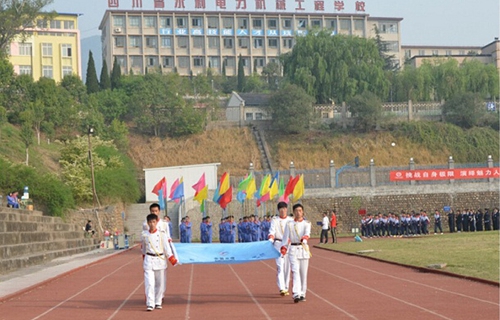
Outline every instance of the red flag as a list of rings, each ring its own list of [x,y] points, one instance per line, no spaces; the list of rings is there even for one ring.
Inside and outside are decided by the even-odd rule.
[[[197,193],[201,191],[205,186],[206,185],[205,180],[205,173],[203,173],[198,182],[194,185],[192,187],[196,192]]]
[[[222,209],[225,209],[227,206],[232,200],[232,186],[229,186],[229,189],[221,196],[219,200],[219,204]]]
[[[293,194],[293,192],[298,181],[299,181],[300,175],[298,175],[293,178],[292,179],[291,175],[288,182],[283,196],[286,200],[288,198],[290,194]]]
[[[159,190],[163,188],[161,187],[165,184],[166,186],[166,178],[164,177],[156,184],[151,192],[159,196]],[[166,193],[166,190],[163,192]]]

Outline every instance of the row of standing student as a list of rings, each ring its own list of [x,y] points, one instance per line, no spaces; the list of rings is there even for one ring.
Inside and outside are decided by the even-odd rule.
[[[452,209],[448,215],[448,223],[450,232],[472,232],[481,231],[500,230],[500,213],[498,207],[491,210],[485,207],[484,211],[481,209],[476,210],[470,209],[457,210],[457,213]]]

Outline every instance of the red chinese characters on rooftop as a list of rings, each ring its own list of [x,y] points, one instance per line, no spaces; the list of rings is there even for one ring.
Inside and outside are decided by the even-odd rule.
[[[334,1],[334,5],[335,11],[342,11],[346,8],[345,7],[344,1]]]
[[[297,7],[294,9],[297,11],[302,11],[306,9],[302,7],[303,2],[305,1],[303,0],[295,0],[296,4],[297,2]]]
[[[356,7],[355,11],[356,10],[358,12],[365,12],[365,2],[363,1],[356,1],[355,5]]]
[[[500,178],[500,168],[496,167],[492,168],[472,168],[450,169],[439,169],[417,170],[408,170],[390,171],[390,181],[400,181],[423,180],[447,180],[470,179]]]
[[[266,7],[265,0],[255,0],[255,6],[256,10],[266,10]]]
[[[247,8],[246,5],[246,0],[236,0],[236,9],[239,10],[239,9],[244,10]]]
[[[175,3],[174,8],[185,8],[184,0],[175,0]]]
[[[119,0],[108,0],[108,7],[111,8],[118,8],[119,6]]]
[[[315,0],[314,3],[314,10],[317,11],[324,11],[325,9],[324,1],[322,0]]]
[[[195,9],[204,9],[206,8],[206,4],[205,0],[195,0]]]
[[[135,8],[142,8],[143,5],[142,0],[132,0],[132,7]]]
[[[226,9],[226,0],[216,0],[216,7],[220,8],[221,9]]]
[[[154,3],[154,8],[164,8],[165,6],[164,0],[155,0]]]

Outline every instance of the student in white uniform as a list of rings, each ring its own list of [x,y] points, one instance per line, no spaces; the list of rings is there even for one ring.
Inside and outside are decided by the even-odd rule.
[[[300,301],[306,301],[308,264],[311,256],[308,244],[307,243],[310,237],[311,227],[311,222],[304,220],[304,213],[302,204],[298,203],[293,206],[294,220],[287,223],[285,227],[282,246],[280,251],[284,257],[288,253],[292,274],[293,288],[292,288],[294,303],[298,303]]]
[[[173,254],[169,244],[166,232],[157,228],[158,222],[158,217],[154,214],[147,215],[147,222],[149,230],[143,231],[141,239],[142,241],[143,266],[144,270],[144,280],[147,311],[153,311],[153,309],[161,309],[163,297],[164,296],[166,271],[167,265],[166,261],[169,260],[172,265],[176,266],[177,260]]]
[[[271,221],[269,231],[268,240],[273,243],[275,249],[279,252],[283,242],[282,241],[285,227],[287,222],[293,221],[292,217],[288,216],[287,211],[287,202],[279,202],[277,206],[279,212],[279,216],[274,216]],[[290,271],[290,264],[289,259],[280,256],[276,259],[277,271],[277,284],[280,291],[280,296],[285,296],[289,295]]]

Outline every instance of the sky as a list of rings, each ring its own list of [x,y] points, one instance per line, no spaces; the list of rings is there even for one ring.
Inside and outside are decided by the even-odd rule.
[[[401,25],[401,45],[433,45],[456,46],[483,46],[493,41],[495,37],[499,37],[500,23],[500,9],[499,0],[478,0],[474,1],[466,0],[365,0],[365,13],[373,17],[394,17],[403,18]],[[47,9],[54,10],[63,13],[78,13],[83,15],[79,18],[79,28],[83,39],[101,34],[98,28],[105,12],[108,8],[108,0],[55,0]],[[359,0],[343,0],[345,4],[345,13],[354,13],[355,2]],[[120,9],[132,9],[132,0],[119,0]],[[152,8],[153,0],[143,0],[143,9]],[[237,0],[225,0],[229,2]],[[265,0],[270,2],[275,0]]]

